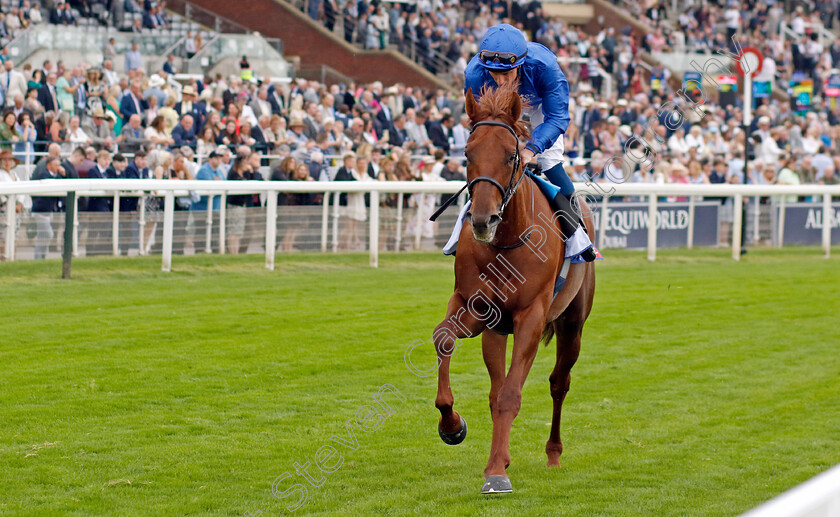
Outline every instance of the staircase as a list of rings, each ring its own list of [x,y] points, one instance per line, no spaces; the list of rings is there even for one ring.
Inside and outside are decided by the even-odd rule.
[[[232,23],[260,32],[263,36],[283,39],[285,56],[297,56],[304,67],[325,65],[339,74],[360,82],[380,81],[386,84],[401,83],[414,86],[451,89],[451,85],[432,74],[395,50],[361,50],[344,41],[310,18],[286,0],[249,0],[245,2],[231,2],[227,0],[173,0],[166,3],[168,8],[180,13],[185,13],[187,9],[197,7],[215,14]]]

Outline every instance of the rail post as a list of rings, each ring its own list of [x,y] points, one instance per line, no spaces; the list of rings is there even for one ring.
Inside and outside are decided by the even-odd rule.
[[[370,194],[369,248],[370,260],[370,266],[376,268],[378,267],[379,236],[379,191],[373,190]]]
[[[164,205],[163,235],[162,264],[162,271],[167,272],[171,271],[173,237],[174,215],[174,202],[175,200],[174,191],[170,190],[165,192]]]
[[[62,279],[71,279],[71,274],[73,247],[74,233],[73,229],[74,227],[76,204],[76,191],[68,191],[66,195],[65,208],[66,206],[64,234],[63,259],[62,266]]]
[[[275,267],[276,230],[277,204],[277,191],[269,191],[267,199],[266,212],[266,268],[273,271]]]
[[[732,258],[737,261],[739,261],[741,256],[741,243],[743,220],[743,198],[742,194],[735,194],[733,201],[734,208],[732,234]]]
[[[831,213],[832,209],[831,204],[831,194],[823,194],[822,234],[822,246],[825,253],[825,258],[830,258],[831,237],[832,221]]]
[[[649,194],[648,219],[649,219],[648,226],[648,231],[647,248],[648,260],[652,261],[656,261],[657,231],[657,223],[656,219],[657,211],[657,198],[656,194]]]

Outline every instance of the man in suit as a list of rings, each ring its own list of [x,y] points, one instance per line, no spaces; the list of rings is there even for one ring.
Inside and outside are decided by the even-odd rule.
[[[120,225],[120,234],[119,239],[121,247],[127,251],[130,247],[139,247],[139,222],[136,214],[140,200],[138,197],[121,197],[119,210],[122,212],[129,212],[127,216],[121,218]],[[149,173],[147,165],[146,153],[141,150],[135,152],[134,160],[125,169],[122,173],[121,179],[149,179]]]
[[[403,105],[403,109],[406,110],[410,108],[412,109],[416,109],[420,107],[420,104],[416,97],[414,97],[413,93],[413,89],[409,87],[405,89],[405,92],[402,99]]]
[[[182,101],[175,104],[174,109],[179,116],[182,117],[188,114],[192,116],[195,127],[203,127],[207,114],[205,101],[197,101],[197,94],[195,88],[191,85],[186,85],[182,90]]]
[[[146,153],[141,150],[135,153],[134,159],[125,169],[122,173],[121,179],[149,179],[149,173],[147,166]],[[137,211],[139,198],[135,197],[122,197],[120,200],[120,212],[133,212]]]
[[[255,139],[254,149],[263,152],[268,152],[273,150],[273,145],[267,141],[266,132],[270,131],[270,115],[264,114],[258,117],[258,124],[251,129],[251,137]]]
[[[129,120],[133,114],[139,115],[141,119],[148,107],[148,103],[143,98],[140,80],[134,80],[131,84],[129,91],[124,95],[120,104],[120,113],[124,120]]]
[[[88,117],[82,125],[82,129],[88,136],[92,140],[93,144],[110,148],[113,142],[111,136],[111,131],[108,124],[105,120],[105,113],[101,107],[96,107],[93,112],[92,117]],[[108,160],[110,164],[110,155]]]
[[[4,64],[5,72],[0,77],[0,83],[5,93],[5,106],[10,107],[14,105],[14,100],[17,95],[24,97],[27,91],[27,80],[21,72],[14,70],[14,64],[12,60],[7,60]]]
[[[356,181],[356,179],[352,173],[356,167],[356,155],[352,152],[346,153],[343,158],[343,166],[337,171],[333,181]],[[339,201],[340,205],[347,205],[347,194],[341,194]]]
[[[116,179],[121,178],[123,173],[128,165],[128,161],[126,157],[119,153],[116,153],[113,157],[111,164],[105,171],[105,176],[110,179]]]
[[[58,197],[49,197],[33,196],[31,211],[36,222],[37,234],[35,238],[35,259],[44,259],[49,250],[50,243],[54,236],[54,231],[51,224],[52,213],[59,211]],[[55,157],[49,157],[46,161],[44,169],[33,174],[31,180],[55,179],[64,177],[64,172],[59,163],[59,159]]]
[[[38,99],[41,105],[43,105],[47,112],[51,111],[56,112],[58,111],[58,105],[55,86],[57,78],[55,73],[49,73],[47,76],[46,84],[39,89],[38,95]]]
[[[314,140],[322,129],[320,124],[317,119],[319,118],[319,112],[317,104],[310,102],[306,104],[306,115],[303,120],[305,126],[304,129],[304,133],[308,139]]]
[[[279,114],[285,111],[287,106],[286,98],[283,91],[279,89],[273,84],[268,86],[267,94],[268,92],[268,101],[274,114]]]
[[[122,128],[120,136],[123,140],[123,142],[120,147],[123,151],[132,152],[139,150],[147,141],[145,138],[144,132],[141,126],[141,120],[140,115],[135,114],[130,116],[129,123]]]
[[[448,154],[450,151],[450,139],[452,128],[454,125],[454,118],[449,114],[445,114],[440,120],[440,121],[432,123],[429,127],[429,137],[436,148],[442,149]]]
[[[86,252],[87,256],[110,254],[112,246],[111,222],[103,220],[105,216],[99,215],[87,223],[87,233]],[[96,164],[88,170],[87,179],[107,179],[107,171],[111,164],[111,153],[106,150],[102,150],[97,153]],[[112,199],[108,197],[88,197],[86,201],[87,212],[107,213],[112,210]]]
[[[258,120],[264,115],[272,115],[272,108],[270,103],[268,100],[268,86],[261,86],[258,91],[256,97],[249,104]]]
[[[78,179],[79,175],[77,169],[85,159],[85,148],[80,146],[75,148],[71,154],[60,164],[64,171],[65,172],[64,177],[70,179]]]
[[[144,11],[142,18],[142,22],[143,28],[148,29],[153,29],[157,28],[157,20],[153,12],[149,11]]]
[[[193,117],[187,113],[181,119],[180,123],[172,130],[172,138],[174,139],[176,147],[187,146],[194,148],[196,144],[196,136]]]
[[[389,134],[389,145],[396,147],[402,147],[410,138],[405,128],[405,115],[399,114],[393,119],[393,128]]]
[[[381,132],[376,133],[381,137],[382,132],[386,130],[390,132],[393,128],[392,124],[393,118],[393,114],[389,105],[389,104],[392,99],[392,95],[386,95],[379,104],[380,108],[376,114],[376,120],[378,121]]]

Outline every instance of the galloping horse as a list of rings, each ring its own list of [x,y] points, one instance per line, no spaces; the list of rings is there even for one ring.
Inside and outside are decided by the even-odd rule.
[[[466,145],[467,172],[472,204],[461,232],[455,263],[455,286],[444,321],[436,327],[433,337],[439,359],[438,388],[435,404],[440,412],[439,433],[445,443],[459,444],[466,435],[466,422],[454,409],[449,376],[449,358],[460,344],[460,339],[482,334],[483,357],[491,379],[489,399],[493,425],[491,448],[482,493],[512,492],[512,486],[505,472],[510,463],[509,436],[512,424],[520,409],[522,388],[536,355],[541,339],[547,343],[557,334],[557,362],[549,378],[553,407],[552,425],[546,447],[549,467],[558,466],[562,448],[560,433],[561,408],[570,384],[570,371],[579,356],[582,329],[591,309],[595,284],[594,263],[572,264],[558,294],[554,291],[564,260],[565,242],[556,220],[548,201],[540,192],[535,180],[526,174],[519,159],[519,137],[527,133],[519,119],[523,104],[513,85],[482,91],[480,102],[476,102],[470,89],[466,96],[466,111],[474,127]],[[514,334],[512,362],[505,376],[507,334]],[[579,202],[590,237],[594,240],[591,213],[585,203]]]

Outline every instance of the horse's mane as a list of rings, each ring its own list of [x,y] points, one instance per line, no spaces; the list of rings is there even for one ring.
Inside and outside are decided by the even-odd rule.
[[[496,88],[492,88],[487,85],[482,86],[479,95],[478,110],[474,115],[472,121],[473,124],[480,121],[490,119],[497,119],[513,127],[518,135],[526,138],[530,136],[528,128],[524,121],[520,120],[513,120],[513,116],[510,111],[514,102],[514,98],[519,96],[518,90],[519,82],[517,81]],[[521,106],[523,111],[528,107],[527,102],[520,97]]]

